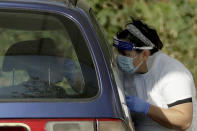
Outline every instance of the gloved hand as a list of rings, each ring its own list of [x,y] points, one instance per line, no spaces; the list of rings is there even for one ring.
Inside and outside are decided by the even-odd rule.
[[[147,113],[148,113],[150,105],[149,103],[135,96],[126,96],[127,107],[128,106],[131,112],[132,111],[133,112],[144,113],[145,116]]]

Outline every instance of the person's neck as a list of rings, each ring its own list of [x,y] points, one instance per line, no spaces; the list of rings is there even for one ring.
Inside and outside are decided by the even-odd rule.
[[[146,62],[144,62],[141,66],[138,71],[139,74],[143,74],[148,72],[148,68]]]

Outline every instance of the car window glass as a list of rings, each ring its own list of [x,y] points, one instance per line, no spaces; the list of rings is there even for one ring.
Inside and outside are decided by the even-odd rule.
[[[84,39],[83,34],[75,22],[68,18],[56,15],[44,13],[39,13],[16,11],[2,11],[0,14],[0,43],[0,99],[8,99],[13,100],[29,98],[38,100],[56,98],[60,99],[71,98],[87,98],[94,97],[98,91],[98,86],[94,64],[87,46],[86,40]]]

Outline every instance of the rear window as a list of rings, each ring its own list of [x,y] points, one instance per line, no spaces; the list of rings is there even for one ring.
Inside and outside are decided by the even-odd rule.
[[[83,36],[83,34],[76,24],[71,19],[61,16],[45,13],[39,13],[15,11],[1,11],[0,14],[0,82],[0,100],[34,100],[55,99],[78,98],[78,99],[94,97],[98,91],[98,86],[94,64],[88,49],[86,41]]]

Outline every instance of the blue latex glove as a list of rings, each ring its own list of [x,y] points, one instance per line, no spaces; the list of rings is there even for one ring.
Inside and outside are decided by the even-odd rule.
[[[146,116],[149,110],[150,104],[147,102],[135,96],[126,96],[127,107],[128,106],[130,110],[131,111],[133,112],[144,113]]]

